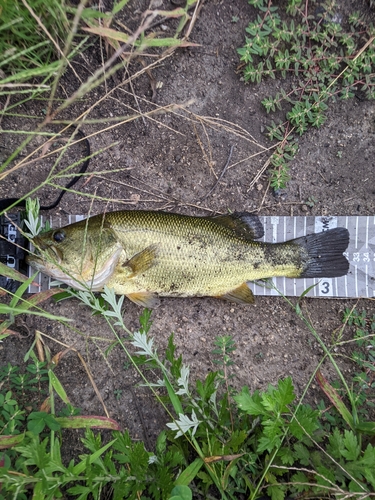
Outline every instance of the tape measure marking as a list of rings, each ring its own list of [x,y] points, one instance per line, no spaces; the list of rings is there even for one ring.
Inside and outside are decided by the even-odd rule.
[[[306,279],[273,278],[272,282],[277,289],[286,296],[300,296],[309,286],[316,285],[308,292],[307,296],[314,297],[345,297],[350,298],[375,296],[375,216],[352,216],[316,217],[312,216],[302,217],[272,217],[266,216],[261,219],[264,225],[265,231],[263,241],[270,242],[281,242],[315,232],[319,232],[338,227],[346,227],[350,233],[350,242],[347,250],[344,254],[350,262],[350,267],[348,275],[340,278]],[[277,295],[277,290],[267,288],[258,283],[248,283],[255,295]]]

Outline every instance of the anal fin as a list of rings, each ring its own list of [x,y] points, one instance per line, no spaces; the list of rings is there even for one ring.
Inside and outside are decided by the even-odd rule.
[[[252,292],[245,282],[235,289],[230,291],[223,295],[219,296],[219,298],[225,299],[235,303],[244,304],[250,304],[254,303],[254,296]]]
[[[132,301],[138,305],[151,309],[158,307],[160,301],[159,300],[155,295],[150,292],[144,291],[146,292],[137,292],[131,293],[126,295],[128,299]]]

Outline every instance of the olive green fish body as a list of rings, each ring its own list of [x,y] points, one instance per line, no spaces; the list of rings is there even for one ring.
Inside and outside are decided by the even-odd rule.
[[[108,214],[107,220],[124,249],[124,253],[109,284],[119,293],[127,295],[130,290],[151,290],[158,295],[181,296],[203,296],[207,295],[220,296],[237,287],[246,281],[272,276],[298,276],[302,270],[302,248],[292,244],[268,245],[238,236],[229,228],[216,223],[215,219],[183,216],[176,214],[164,214],[156,212],[127,212],[125,218],[122,212]],[[123,280],[120,272],[124,269],[125,278],[128,268],[123,263],[148,248],[155,255],[152,264],[147,270],[136,274],[132,280]]]
[[[296,277],[325,277],[347,274],[348,262],[342,254],[348,244],[348,231],[342,228],[277,244],[262,243],[255,240],[263,236],[263,228],[258,218],[246,213],[214,217],[193,217],[176,214],[148,211],[121,211],[94,216],[87,220],[45,234],[36,238],[35,242],[43,254],[42,258],[33,256],[29,258],[30,264],[77,288],[89,288],[97,292],[106,285],[113,288],[116,293],[126,295],[136,302],[151,306],[154,296],[218,296],[241,302],[252,302],[252,295],[246,284],[247,281],[277,276]]]

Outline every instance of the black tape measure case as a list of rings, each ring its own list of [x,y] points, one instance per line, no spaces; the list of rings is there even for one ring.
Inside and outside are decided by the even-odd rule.
[[[21,226],[22,220],[21,213],[14,213],[0,216],[0,261],[9,267],[26,274],[25,254],[24,249],[27,243],[26,239],[20,232],[18,228]],[[10,292],[14,293],[20,285],[20,283],[12,279],[0,275],[0,286]]]

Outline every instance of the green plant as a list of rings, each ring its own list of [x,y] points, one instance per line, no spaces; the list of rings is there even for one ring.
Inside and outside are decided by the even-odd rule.
[[[120,400],[122,395],[122,390],[120,389],[115,389],[114,392],[114,394],[117,400]]]
[[[295,156],[298,150],[297,136],[304,134],[309,127],[321,127],[325,121],[328,104],[337,98],[346,99],[353,97],[355,92],[360,90],[369,99],[375,99],[375,80],[373,66],[375,61],[374,34],[374,27],[366,22],[357,12],[350,13],[348,19],[342,20],[337,16],[338,3],[334,0],[320,3],[318,7],[310,2],[301,0],[288,0],[285,13],[292,19],[287,20],[280,8],[265,0],[249,0],[250,4],[259,11],[258,17],[247,26],[246,46],[237,49],[244,67],[243,73],[245,82],[259,83],[266,77],[288,79],[289,90],[282,89],[273,96],[265,98],[262,103],[267,113],[283,110],[286,114],[286,120],[268,127],[269,137],[279,141],[271,158],[271,185],[275,190],[284,188],[289,178],[289,163]]]
[[[44,76],[50,74],[51,70],[57,66],[52,62],[61,56],[55,42],[66,39],[69,29],[69,24],[67,8],[64,3],[56,0],[38,0],[18,1],[0,0],[0,15],[2,22],[0,33],[0,66],[11,74],[17,74],[19,82],[27,80],[35,76]],[[51,38],[54,33],[55,41]]]
[[[317,199],[313,196],[309,196],[307,200],[306,202],[305,200],[305,203],[308,207],[313,208],[317,202]]]
[[[32,362],[26,365],[25,369],[25,373],[20,373],[19,367],[12,366],[8,362],[7,366],[0,369],[0,380],[4,385],[5,388],[11,389],[17,393],[19,398],[25,398],[26,394],[37,392],[39,400],[46,392],[45,382],[48,380],[48,376],[47,363],[39,361],[33,352],[30,354]]]
[[[67,494],[72,497],[100,499],[106,488],[110,488],[115,498],[139,498],[141,491],[156,499],[167,498],[173,489],[176,498],[189,498],[189,491],[181,477],[178,487],[174,485],[176,472],[185,462],[182,453],[174,447],[167,446],[166,433],[162,432],[158,437],[154,454],[146,450],[143,443],[131,440],[128,432],[115,432],[111,441],[103,446],[101,435],[92,433],[90,427],[113,429],[118,429],[118,425],[110,419],[93,416],[77,416],[79,412],[70,405],[68,398],[54,371],[61,356],[55,355],[53,363],[46,349],[47,361],[41,366],[35,354],[31,350],[26,358],[31,360],[29,371],[34,374],[44,374],[43,382],[48,382],[48,396],[39,411],[30,411],[30,404],[34,398],[32,390],[35,380],[25,379],[20,381],[20,369],[9,364],[0,371],[0,401],[2,405],[0,413],[0,449],[4,450],[0,462],[1,499],[9,498],[20,499],[26,498],[28,490],[32,487],[34,496],[45,499],[61,498]],[[87,452],[82,454],[77,464],[74,459],[67,465],[63,463],[61,452],[62,437],[61,428],[85,428],[85,437],[81,440]],[[64,410],[55,416],[55,399],[57,395],[65,404]],[[148,311],[141,318],[141,328],[150,328]]]
[[[354,338],[356,347],[351,356],[354,363],[358,371],[355,372],[353,379],[353,392],[356,396],[356,400],[359,408],[362,419],[375,419],[375,398],[373,397],[375,386],[375,315],[369,316],[365,310],[359,312],[356,308],[350,309],[346,308],[344,312],[343,322],[354,329]]]
[[[195,449],[196,457],[193,462],[196,476],[195,484],[199,484],[203,495],[207,495],[212,487],[218,488],[223,498],[234,498],[241,492],[255,498],[259,490],[266,488],[273,499],[283,498],[284,493],[313,492],[323,494],[328,491],[333,494],[370,493],[375,486],[372,470],[375,459],[375,448],[362,440],[363,431],[372,435],[373,423],[359,420],[359,401],[352,398],[352,414],[318,369],[316,376],[324,392],[334,404],[329,413],[336,426],[326,429],[324,425],[328,413],[326,409],[314,409],[301,401],[296,402],[292,381],[288,378],[262,392],[256,391],[252,396],[246,387],[236,394],[229,386],[231,355],[235,347],[232,339],[227,336],[216,339],[215,356],[220,355],[221,371],[210,373],[204,381],[197,381],[194,389],[189,382],[189,369],[183,363],[180,357],[175,358],[175,350],[171,336],[164,361],[156,352],[152,339],[147,338],[150,323],[148,313],[141,321],[142,327],[132,338],[131,343],[137,348],[138,366],[149,365],[162,371],[163,376],[155,386],[165,389],[177,415],[168,426],[172,430],[168,434],[169,440],[179,448],[186,461],[193,460],[188,443]],[[306,323],[317,338],[319,338],[297,304],[294,308],[296,312]],[[328,348],[324,349],[342,379],[341,374]],[[113,309],[118,308],[111,297],[107,294]],[[223,378],[226,390],[220,394]],[[348,391],[348,386],[344,383],[344,389]]]
[[[241,497],[255,499],[265,491],[274,500],[282,500],[286,494],[371,498],[375,485],[375,448],[366,438],[375,434],[375,425],[362,410],[367,405],[363,397],[354,397],[336,363],[331,349],[325,346],[302,311],[300,301],[292,307],[318,341],[339,375],[339,384],[325,380],[318,365],[315,377],[332,405],[328,408],[321,402],[316,409],[302,401],[305,394],[297,401],[291,377],[269,386],[264,390],[251,393],[247,386],[237,391],[230,383],[235,345],[230,335],[216,338],[213,352],[219,371],[209,373],[204,380],[190,381],[190,369],[177,354],[172,335],[164,355],[158,353],[149,334],[151,323],[150,311],[145,310],[140,317],[140,330],[132,333],[124,325],[121,310],[123,298],[119,299],[107,288],[99,298],[88,292],[67,291],[66,295],[74,296],[105,318],[116,336],[116,346],[122,348],[147,385],[170,417],[170,421],[158,437],[154,452],[147,450],[142,442],[132,440],[127,432],[113,431],[111,439],[104,444],[100,433],[94,433],[89,426],[99,426],[114,430],[117,423],[102,417],[78,417],[55,373],[56,364],[51,364],[49,357],[43,365],[31,351],[28,357],[34,368],[28,372],[48,379],[47,400],[52,413],[38,408],[34,411],[26,410],[23,401],[30,402],[29,381],[17,378],[20,371],[8,364],[1,372],[3,384],[0,394],[2,403],[0,444],[7,449],[0,472],[2,494],[23,499],[30,486],[39,498],[48,499],[65,496],[100,499],[109,487],[114,498],[139,498],[141,494],[146,497],[179,499],[192,498],[192,492],[206,498],[237,499]],[[78,459],[64,465],[61,455],[62,428],[87,428],[82,442],[86,450]],[[366,314],[346,310],[344,317],[345,326],[356,328],[357,343],[368,346],[375,328],[375,318],[368,318]],[[363,357],[353,356],[355,363],[362,369],[370,369],[368,384],[359,386],[358,395],[373,387],[373,346],[363,352]],[[65,403],[64,415],[55,415],[55,395]],[[147,377],[150,369],[161,376],[151,383]],[[126,337],[117,335],[118,327],[122,329]],[[344,397],[352,404],[348,410]],[[342,334],[337,342],[342,342]]]

